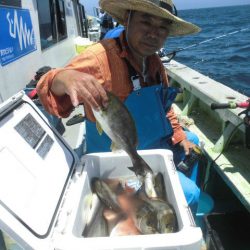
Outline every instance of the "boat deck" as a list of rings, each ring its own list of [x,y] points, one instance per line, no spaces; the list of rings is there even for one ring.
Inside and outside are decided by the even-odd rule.
[[[238,198],[245,207],[250,211],[250,167],[249,160],[250,154],[249,149],[246,149],[243,144],[239,143],[231,144],[230,143],[226,151],[221,154],[213,151],[214,146],[215,147],[217,140],[220,136],[219,128],[214,124],[212,120],[208,120],[208,117],[203,113],[194,112],[193,114],[188,117],[192,118],[195,122],[187,128],[199,136],[200,141],[205,142],[205,148],[206,154],[210,161],[208,167],[210,167],[213,160],[214,160],[218,157],[213,166],[222,178]],[[180,115],[181,110],[176,104],[175,109]]]
[[[188,128],[199,136],[200,140],[205,143],[205,151],[209,161],[207,171],[208,172],[211,164],[228,186],[249,212],[250,210],[250,150],[244,146],[244,131],[243,118],[238,116],[242,109],[227,110],[229,109],[212,111],[210,108],[210,103],[226,103],[230,100],[239,101],[246,101],[247,97],[191,69],[174,61],[165,65],[171,79],[170,81],[173,86],[178,86],[184,89],[184,93],[176,98],[175,109],[181,119],[192,119]]]

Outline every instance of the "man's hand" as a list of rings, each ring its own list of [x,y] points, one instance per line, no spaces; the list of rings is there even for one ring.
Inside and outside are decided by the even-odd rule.
[[[191,149],[196,146],[196,145],[186,139],[184,139],[184,140],[180,142],[180,144],[183,148],[185,152],[185,155],[189,155],[191,153]]]
[[[69,95],[73,106],[77,106],[81,103],[85,103],[89,104],[92,108],[97,109],[101,107],[105,107],[108,102],[108,98],[106,92],[103,87],[92,75],[80,72],[76,70],[67,69],[60,72],[56,75],[54,79],[51,87],[51,91],[56,95],[61,96],[65,94]]]

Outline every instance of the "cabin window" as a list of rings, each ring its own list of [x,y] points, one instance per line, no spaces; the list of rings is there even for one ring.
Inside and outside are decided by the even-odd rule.
[[[64,1],[62,0],[56,0],[56,12],[58,28],[58,39],[61,40],[67,37],[66,25],[65,12]]]
[[[75,0],[74,2],[73,0],[73,5],[74,11],[76,14],[76,18],[78,34],[79,35],[83,37],[88,37],[88,22],[87,17],[85,11],[85,9],[83,5],[79,3],[79,0]]]
[[[21,0],[0,0],[0,5],[2,5],[14,7],[21,7]]]
[[[67,38],[66,19],[65,11],[64,2],[63,0],[45,0],[41,1],[38,0],[37,3],[39,22],[41,45],[41,49],[45,49],[62,40],[66,38]]]

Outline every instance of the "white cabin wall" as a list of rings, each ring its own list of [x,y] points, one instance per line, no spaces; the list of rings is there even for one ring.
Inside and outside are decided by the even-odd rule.
[[[68,38],[61,41],[55,45],[48,48],[42,51],[41,50],[40,39],[38,42],[38,47],[41,53],[41,58],[42,62],[41,66],[43,66],[47,65],[53,67],[61,67],[65,65],[70,59],[76,55],[76,53],[74,43],[74,39],[77,35],[78,36],[76,23],[75,14],[73,8],[72,1],[70,0],[64,0],[65,4],[66,17],[67,29]],[[37,25],[39,25],[38,22],[38,16],[37,19]]]
[[[22,0],[22,7],[30,10],[31,18],[35,33],[35,37],[37,46],[37,50],[32,52],[9,64],[5,66],[0,66],[0,103],[24,88],[27,83],[32,79],[38,69],[43,66],[60,67],[64,66],[72,57],[76,55],[74,43],[74,38],[78,35],[73,7],[71,0],[65,0],[66,21],[67,25],[67,30],[68,38],[42,51],[40,41],[39,25],[37,9],[37,0]]]

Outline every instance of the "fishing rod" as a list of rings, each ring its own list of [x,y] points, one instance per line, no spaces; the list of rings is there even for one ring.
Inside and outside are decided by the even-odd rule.
[[[245,132],[245,138],[246,146],[249,150],[250,148],[250,97],[249,99],[243,102],[237,102],[231,101],[227,103],[213,103],[211,104],[211,108],[212,110],[219,109],[233,109],[240,108],[245,109],[237,115],[239,115],[239,116],[243,114],[245,115],[244,118]]]
[[[202,44],[203,44],[219,39],[232,35],[234,35],[240,32],[244,32],[245,31],[250,30],[250,27],[246,27],[248,28],[245,28],[231,32],[221,35],[220,35],[216,37],[210,38],[197,43],[192,44],[188,46],[171,51],[173,52],[167,53],[165,48],[162,48],[158,53],[158,54],[161,58],[163,57],[167,57],[167,59],[164,59],[163,62],[166,63],[170,62],[176,55],[178,53],[184,50],[190,49],[191,48],[196,47]]]

